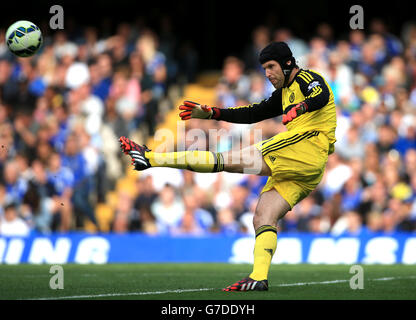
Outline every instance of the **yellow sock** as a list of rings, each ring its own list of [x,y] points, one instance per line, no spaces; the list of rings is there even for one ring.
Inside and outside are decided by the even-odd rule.
[[[272,258],[275,252],[277,244],[277,231],[276,227],[268,225],[263,225],[256,230],[256,237],[254,251],[254,261],[253,270],[249,277],[253,279],[258,281],[267,279],[269,270],[271,263]]]
[[[145,156],[153,167],[168,167],[182,169],[187,169],[192,171],[201,172],[216,172],[223,171],[224,167],[224,161],[223,157],[221,153],[216,153],[208,151],[204,151],[192,150],[194,151],[170,152],[164,153],[146,152]]]

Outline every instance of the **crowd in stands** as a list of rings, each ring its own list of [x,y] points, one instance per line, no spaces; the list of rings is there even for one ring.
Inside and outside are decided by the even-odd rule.
[[[120,24],[115,34],[102,39],[95,28],[86,28],[82,37],[72,39],[63,31],[46,38],[41,52],[33,58],[13,58],[2,42],[0,49],[0,234],[26,234],[31,230],[42,232],[82,230],[86,218],[97,226],[95,211],[96,204],[106,202],[106,194],[125,173],[126,164],[119,148],[118,137],[124,135],[144,142],[155,133],[156,124],[163,120],[160,103],[174,104],[167,98],[169,87],[183,77],[189,82],[194,81],[197,68],[197,54],[191,47],[178,51],[170,37],[163,37],[146,28],[138,29],[128,24]],[[374,19],[367,30],[351,30],[346,37],[337,37],[329,24],[321,23],[311,39],[296,38],[290,29],[259,26],[253,30],[252,37],[242,55],[225,57],[220,78],[215,89],[217,107],[225,108],[258,102],[269,97],[274,89],[265,77],[257,58],[261,49],[271,41],[285,41],[289,44],[300,68],[316,70],[323,75],[333,90],[338,113],[335,152],[329,158],[324,178],[315,191],[291,210],[280,223],[281,231],[342,235],[370,234],[379,232],[416,231],[416,24],[404,24],[400,35],[391,35],[383,21]],[[219,173],[211,174],[165,168],[152,168],[137,175],[136,193],[118,192],[111,232],[141,231],[149,234],[202,235],[213,232],[228,235],[243,233],[254,234],[252,221],[259,194],[268,178],[246,174]],[[215,147],[218,152],[240,147],[239,143],[253,142],[253,132],[260,129],[264,140],[285,130],[280,117],[249,125],[192,119],[186,129],[198,128],[207,131],[215,129],[230,133],[219,137]]]
[[[156,126],[163,118],[163,111],[159,106],[169,104],[168,90],[172,83],[192,81],[197,65],[192,47],[176,47],[175,38],[157,34],[145,26],[121,23],[114,34],[102,37],[95,27],[85,27],[82,34],[69,34],[63,29],[53,33],[43,32],[44,43],[39,53],[29,58],[19,58],[12,55],[4,41],[5,30],[0,30],[0,91],[0,234],[14,233],[14,222],[42,232],[78,230],[83,228],[86,219],[98,226],[95,212],[96,204],[106,202],[106,194],[125,173],[119,146],[118,137],[123,135],[145,140],[154,134]],[[175,53],[180,50],[180,58],[175,58]]]

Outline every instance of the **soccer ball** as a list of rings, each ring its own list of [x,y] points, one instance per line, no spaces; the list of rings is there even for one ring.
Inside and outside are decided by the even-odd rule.
[[[14,23],[7,30],[5,39],[7,45],[11,52],[17,56],[22,57],[28,57],[34,55],[39,49],[43,41],[41,32],[39,28],[33,23],[29,21],[22,20]]]

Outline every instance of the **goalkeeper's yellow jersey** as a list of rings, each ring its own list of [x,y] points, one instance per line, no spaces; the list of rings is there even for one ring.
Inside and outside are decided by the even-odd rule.
[[[331,146],[329,152],[331,154],[334,150],[334,143],[336,142],[335,133],[337,123],[336,118],[336,109],[334,101],[334,96],[332,90],[324,78],[318,72],[310,70],[299,70],[293,82],[286,87],[282,88],[282,109],[284,114],[288,106],[305,101],[308,105],[308,112],[294,119],[286,125],[288,131],[298,132],[317,131],[324,133],[328,138]],[[323,106],[320,107],[318,102],[322,102]]]
[[[333,92],[325,79],[317,71],[300,69],[296,74],[293,80],[285,87],[274,91],[270,98],[264,100],[259,103],[225,109],[220,109],[214,119],[237,123],[253,123],[278,116],[288,111],[288,107],[299,103],[303,101],[308,105],[308,111],[290,122],[286,126],[289,132],[297,132],[318,131],[324,133],[328,138],[330,144],[329,149],[329,154],[334,153],[334,143],[336,142],[335,133],[337,123],[336,118],[336,110]]]

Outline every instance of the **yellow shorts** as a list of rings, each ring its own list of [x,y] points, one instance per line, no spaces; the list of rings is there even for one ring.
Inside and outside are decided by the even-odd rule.
[[[263,158],[270,168],[272,173],[262,191],[262,193],[275,188],[284,199],[289,203],[292,209],[299,202],[311,193],[319,183],[322,178],[328,157],[329,145],[329,141],[325,134],[317,131],[297,132],[285,131],[271,138],[258,143],[255,145],[262,154]]]

